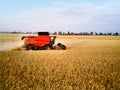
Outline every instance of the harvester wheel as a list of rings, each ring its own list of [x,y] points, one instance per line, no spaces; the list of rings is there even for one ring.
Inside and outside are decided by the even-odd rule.
[[[40,48],[36,46],[33,47],[34,50],[38,50]]]
[[[44,48],[44,50],[51,50],[51,46],[49,45],[45,45]]]
[[[26,48],[26,50],[32,50],[33,48],[33,46],[31,45],[27,45]]]

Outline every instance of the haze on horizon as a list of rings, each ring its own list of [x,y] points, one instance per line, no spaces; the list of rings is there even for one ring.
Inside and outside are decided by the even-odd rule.
[[[120,1],[118,0],[101,0],[97,1],[93,0],[75,0],[77,1],[71,0],[48,0],[44,1],[32,0],[1,0],[0,3],[0,31],[18,31],[25,32],[27,31],[32,32],[43,31],[47,31],[51,32],[58,31],[69,32],[67,31],[76,32],[116,32],[120,33]]]

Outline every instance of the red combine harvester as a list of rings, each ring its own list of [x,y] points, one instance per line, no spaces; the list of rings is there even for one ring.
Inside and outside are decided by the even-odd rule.
[[[53,49],[54,50],[58,49],[59,51],[59,49],[64,50],[66,49],[66,46],[60,43],[59,42],[56,46],[55,43],[56,36],[51,36],[50,37],[49,32],[38,32],[38,36],[22,36],[21,39],[23,40],[24,38],[24,45],[27,51],[28,50],[49,50]]]

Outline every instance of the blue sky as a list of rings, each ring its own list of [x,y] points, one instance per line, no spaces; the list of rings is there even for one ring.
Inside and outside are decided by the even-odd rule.
[[[33,0],[35,1],[31,0],[0,0],[0,14],[7,17],[9,15],[5,15],[7,14],[12,15],[17,14],[28,11],[29,10],[39,7],[48,7],[48,8],[53,6],[54,3],[71,3],[69,4],[76,3],[90,3],[99,4],[103,4],[107,2],[114,1],[112,0],[108,0],[110,1],[104,0],[98,0],[100,1],[96,0],[75,0],[77,1],[71,0]]]
[[[63,31],[68,32],[66,31],[79,32],[92,32],[90,31],[99,32],[120,32],[120,1],[118,0],[0,0],[0,31],[44,31],[48,31],[52,32],[57,31]]]

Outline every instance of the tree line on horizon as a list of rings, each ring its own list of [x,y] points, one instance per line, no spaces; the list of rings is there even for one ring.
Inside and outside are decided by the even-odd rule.
[[[67,31],[69,32],[65,32],[59,31],[58,32],[56,31],[54,32],[50,32],[51,35],[106,35],[119,36],[120,34],[120,33],[116,32],[115,33],[109,32],[105,33],[101,32],[76,32],[78,33]],[[37,34],[39,32],[22,32],[18,31],[14,31],[12,32],[0,32],[1,33],[5,33],[18,34]]]

